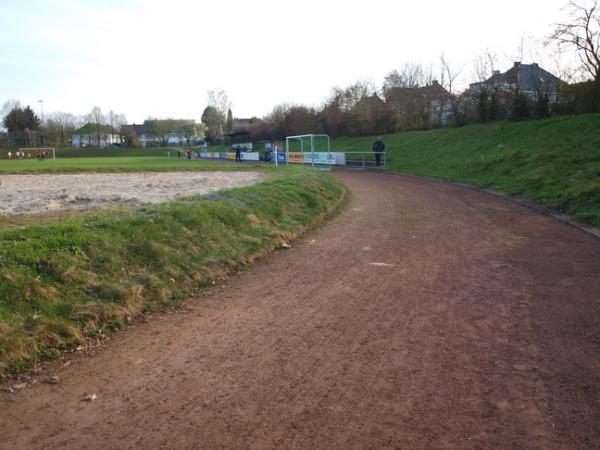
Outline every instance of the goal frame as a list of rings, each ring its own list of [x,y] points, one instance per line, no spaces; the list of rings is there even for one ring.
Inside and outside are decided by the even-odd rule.
[[[331,154],[331,140],[329,134],[304,134],[306,135],[286,136],[286,164],[289,164],[289,146],[290,141],[296,140],[300,140],[301,152],[303,153],[305,152],[304,147],[304,139],[306,138],[310,139],[310,153],[314,156],[311,164],[314,168],[315,137],[323,137],[327,139],[327,153]],[[329,167],[331,168],[331,163],[329,163]]]

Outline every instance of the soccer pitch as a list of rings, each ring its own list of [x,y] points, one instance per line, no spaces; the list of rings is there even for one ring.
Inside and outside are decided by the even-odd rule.
[[[150,171],[213,170],[237,170],[241,168],[233,164],[211,161],[179,159],[175,157],[157,156],[126,156],[124,157],[93,157],[71,158],[61,158],[39,161],[35,159],[21,160],[0,160],[0,173],[33,173],[56,172],[79,172],[83,171],[112,172]]]

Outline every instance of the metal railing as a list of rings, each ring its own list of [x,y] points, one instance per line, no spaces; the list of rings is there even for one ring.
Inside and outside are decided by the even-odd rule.
[[[379,153],[380,157],[379,165],[374,151],[365,151],[363,152],[345,152],[346,158],[346,166],[351,167],[356,167],[364,169],[369,168],[378,168],[385,169],[387,164],[386,152]]]

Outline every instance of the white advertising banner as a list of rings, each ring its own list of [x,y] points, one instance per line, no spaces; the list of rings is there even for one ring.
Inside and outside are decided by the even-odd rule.
[[[241,152],[241,157],[242,161],[259,161],[259,153],[257,152]]]

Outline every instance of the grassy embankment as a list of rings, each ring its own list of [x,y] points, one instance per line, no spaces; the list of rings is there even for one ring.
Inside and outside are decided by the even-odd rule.
[[[0,230],[0,375],[26,370],[39,361],[100,334],[107,328],[120,328],[131,317],[173,302],[264,255],[318,223],[333,212],[343,197],[344,189],[336,179],[325,173],[290,167],[281,176],[253,186],[204,196],[194,196],[152,206],[113,210],[68,218],[59,223],[39,224]]]
[[[563,212],[585,223],[600,227],[600,114],[562,117],[524,122],[503,122],[429,131],[400,133],[383,136],[388,154],[388,170],[465,183],[520,197]],[[373,137],[334,139],[332,146],[337,151],[371,150]]]

